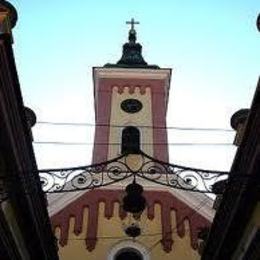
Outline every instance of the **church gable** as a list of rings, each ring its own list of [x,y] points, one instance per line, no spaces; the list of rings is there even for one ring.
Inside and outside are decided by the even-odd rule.
[[[82,196],[71,203],[51,218],[52,220],[53,229],[59,229],[59,237],[58,239],[61,246],[66,246],[70,240],[70,235],[69,230],[73,230],[74,235],[83,237],[85,241],[87,250],[91,251],[95,249],[96,245],[99,241],[98,234],[99,220],[103,218],[110,219],[116,214],[122,220],[127,219],[127,213],[122,210],[122,200],[124,192],[120,190],[103,190],[94,190],[87,192]],[[163,250],[167,253],[171,251],[174,246],[174,242],[173,233],[175,233],[181,238],[188,234],[190,237],[190,245],[192,249],[198,249],[198,234],[200,230],[210,225],[210,222],[198,212],[204,205],[201,202],[196,211],[170,193],[165,191],[145,191],[144,193],[147,203],[147,210],[142,214],[142,218],[146,218],[152,221],[156,218],[160,217],[161,226],[157,226],[156,232],[160,233]],[[84,227],[84,213],[85,208],[88,212],[88,216],[86,222],[88,223]],[[104,203],[104,216],[100,215],[100,203]],[[140,235],[148,236],[153,234],[153,230],[146,229],[146,233]],[[160,216],[156,216],[155,208],[158,204],[160,208]],[[176,226],[172,226],[173,220],[173,215],[175,215]],[[119,206],[117,213],[114,209],[117,202]],[[72,217],[74,220],[74,226],[70,226]],[[122,240],[128,237],[122,232]],[[116,236],[112,231],[111,236]],[[118,226],[122,225],[119,221]]]

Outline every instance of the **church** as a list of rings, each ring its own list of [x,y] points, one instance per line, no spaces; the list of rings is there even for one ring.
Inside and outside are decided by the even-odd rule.
[[[59,245],[59,256],[61,260],[78,259],[116,260],[125,259],[147,260],[168,259],[200,259],[200,232],[210,227],[214,215],[213,200],[203,193],[190,192],[167,187],[139,177],[138,172],[141,166],[147,163],[147,158],[153,158],[153,168],[157,161],[168,163],[168,156],[166,114],[172,74],[172,70],[147,63],[142,55],[142,46],[137,41],[136,22],[132,18],[127,42],[123,46],[122,58],[115,64],[108,63],[101,67],[93,67],[93,77],[96,123],[92,161],[93,165],[98,165],[111,160],[113,169],[118,167],[119,161],[112,160],[123,157],[124,161],[135,175],[102,187],[87,190],[49,195],[49,210],[52,226]],[[139,193],[139,200],[135,198],[134,203],[128,195],[133,191]],[[114,178],[119,170],[113,170]],[[136,209],[134,204],[140,202]],[[156,176],[155,172],[149,171]]]

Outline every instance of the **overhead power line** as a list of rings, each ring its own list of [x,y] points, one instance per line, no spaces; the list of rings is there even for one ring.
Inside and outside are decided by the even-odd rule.
[[[140,125],[138,125],[135,127],[143,128],[162,129],[190,131],[212,131],[229,132],[233,132],[235,131],[231,129],[221,128],[205,128],[189,127],[169,126],[168,127],[162,126],[141,125]],[[104,127],[110,127],[121,128],[125,127],[125,125],[107,124],[95,124],[91,123],[75,122],[58,122],[44,121],[40,121],[36,123],[38,124],[47,125],[67,126],[78,126],[97,127],[95,126]]]
[[[121,145],[121,143],[101,143],[83,142],[71,142],[53,141],[35,141],[32,143],[42,145],[76,145],[74,146],[81,145]],[[232,143],[180,143],[176,142],[178,143],[141,143],[141,145],[171,145],[188,146],[231,146],[234,144]]]

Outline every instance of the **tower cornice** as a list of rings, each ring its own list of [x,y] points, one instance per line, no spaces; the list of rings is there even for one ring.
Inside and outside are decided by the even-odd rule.
[[[172,68],[151,69],[133,68],[112,68],[98,67],[94,67],[93,70],[94,74],[96,74],[96,77],[103,78],[136,78],[138,75],[138,78],[147,79],[169,79],[170,81],[171,75]]]
[[[149,80],[163,80],[165,81],[164,88],[165,86],[166,99],[165,101],[167,106],[168,100],[168,95],[170,88],[170,86],[172,70],[171,68],[149,69],[133,68],[115,68],[97,67],[93,67],[93,73],[94,91],[95,94],[96,90],[96,86],[98,86],[98,83],[100,79],[130,79]]]

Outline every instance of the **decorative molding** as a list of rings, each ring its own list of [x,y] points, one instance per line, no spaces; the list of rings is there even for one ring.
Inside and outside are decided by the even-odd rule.
[[[123,79],[127,78],[142,79],[166,79],[170,80],[172,70],[170,68],[164,69],[150,69],[130,68],[111,68],[97,67],[93,67],[94,75],[98,78],[114,78]]]
[[[195,210],[197,205],[203,202],[205,203],[204,207],[200,210],[200,214],[204,217],[211,223],[215,214],[215,210],[213,208],[213,200],[208,196],[202,193],[194,193],[190,194],[189,192],[175,189],[170,189],[167,187],[159,187],[156,185],[147,184],[147,182],[140,180],[140,184],[144,186],[145,190],[155,191],[159,192],[160,191],[166,191],[170,193],[178,199],[184,203],[188,205]],[[52,217],[68,205],[80,197],[84,195],[87,191],[78,191],[78,192],[54,194],[48,194],[48,207],[49,215]],[[112,188],[118,189],[121,187],[117,184],[117,186]],[[102,189],[111,189],[111,187],[105,187]],[[128,183],[123,183],[122,187]]]
[[[140,85],[127,84],[123,85],[116,86],[118,85],[116,85],[112,87],[113,90],[111,91],[116,92],[120,94],[124,94],[127,93],[131,95],[133,94],[137,94],[144,95],[146,94],[146,90],[149,89],[150,89],[150,85]]]
[[[168,95],[170,87],[172,69],[138,69],[130,68],[132,69],[120,68],[114,69],[110,68],[98,67],[93,67],[93,72],[94,92],[96,96],[96,91],[99,91],[99,85],[101,85],[100,81],[104,82],[104,80],[109,81],[114,85],[118,82],[126,82],[123,84],[128,84],[134,80],[135,80],[137,85],[147,85],[147,82],[150,82],[149,85],[155,85],[150,83],[161,81],[162,83],[165,94],[165,101],[167,105],[168,99]],[[144,82],[144,84],[141,83]],[[96,102],[96,97],[95,101]]]
[[[114,204],[116,202],[120,204],[123,196],[123,191],[119,190],[93,190],[86,193],[64,208],[59,212],[53,216],[51,218],[53,229],[60,227],[60,235],[59,242],[61,246],[67,245],[69,233],[69,225],[71,217],[75,218],[74,234],[78,235],[83,232],[83,214],[84,208],[88,208],[88,224],[86,234],[86,248],[90,251],[94,250],[97,242],[98,216],[99,202],[105,202],[105,216],[108,220],[113,216]],[[194,250],[198,248],[198,232],[200,228],[210,225],[210,222],[199,213],[188,206],[168,192],[162,191],[145,191],[144,193],[147,203],[147,216],[151,221],[155,216],[154,208],[155,204],[160,204],[161,208],[162,238],[162,244],[165,252],[171,252],[173,243],[171,219],[171,212],[173,209],[176,213],[177,233],[182,238],[185,234],[184,220],[188,220],[190,226],[191,246]],[[119,211],[119,215],[121,219],[125,218],[126,214],[120,206]]]

